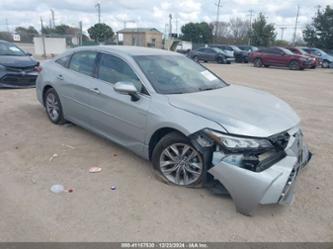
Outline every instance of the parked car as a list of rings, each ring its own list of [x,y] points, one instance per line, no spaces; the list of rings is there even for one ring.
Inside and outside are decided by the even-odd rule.
[[[302,49],[309,53],[313,55],[319,56],[321,61],[321,64],[322,68],[329,68],[331,63],[333,63],[333,56],[332,56],[328,54],[322,50],[317,48],[304,48]]]
[[[37,80],[37,98],[44,107],[51,123],[60,124],[70,121],[117,143],[133,151],[147,160],[151,160],[154,168],[158,170],[163,178],[173,184],[181,186],[214,186],[230,194],[239,212],[249,215],[253,213],[258,204],[289,203],[293,200],[295,182],[298,173],[312,157],[304,143],[299,117],[287,103],[265,92],[236,85],[229,85],[212,72],[181,54],[163,50],[136,47],[116,46],[97,46],[72,49],[44,64],[43,69]]]
[[[287,49],[289,49],[292,53],[305,56],[310,58],[311,60],[311,64],[310,68],[314,69],[318,66],[320,65],[320,58],[317,56],[312,55],[297,47],[287,47]]]
[[[248,45],[238,45],[237,47],[243,51],[252,52],[259,50],[257,49],[259,48],[254,46]]]
[[[279,47],[273,47],[269,48],[264,48],[259,50],[255,52],[250,53],[251,60],[255,67],[259,67],[266,66],[264,67],[274,66],[287,67],[292,70],[303,70],[307,68],[311,67],[311,59],[308,57],[302,55],[298,55],[293,53],[289,50],[285,48]]]
[[[238,45],[240,46],[236,46],[243,52],[239,52],[237,53],[238,55],[234,57],[238,58],[237,60],[240,62],[248,63],[249,61],[249,55],[250,53],[258,50],[258,48],[254,46],[246,45]]]
[[[189,57],[198,62],[201,61],[206,61],[204,62],[213,61],[218,63],[227,64],[225,63],[230,64],[234,59],[235,58],[231,57],[223,51],[217,48],[212,48],[210,47],[206,48],[202,47],[204,48],[200,48],[190,51],[189,53]]]
[[[38,74],[39,69],[39,62],[32,58],[30,54],[25,52],[15,45],[6,41],[0,40],[0,88],[20,88],[31,87],[35,86],[35,82]]]
[[[248,53],[240,49],[236,46],[232,45],[214,44],[208,46],[213,47],[215,47],[228,52],[230,55],[231,56],[235,58],[235,62],[241,63],[244,62],[248,62]]]

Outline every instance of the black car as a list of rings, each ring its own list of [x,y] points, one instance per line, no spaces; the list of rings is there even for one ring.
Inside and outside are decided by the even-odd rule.
[[[208,62],[209,61],[213,61],[218,63],[227,64],[225,63],[230,64],[235,59],[231,56],[230,56],[222,50],[218,48],[212,47],[206,47],[208,48],[203,47],[190,51],[188,55],[188,56],[194,60],[199,62],[200,61]]]
[[[232,45],[217,44],[213,44],[209,46],[212,47],[216,47],[221,49],[227,52],[227,53],[231,53],[233,57],[234,57],[236,62],[241,63],[247,63],[248,61],[248,52],[242,50],[236,46]]]
[[[0,40],[0,88],[22,88],[31,87],[35,86],[35,82],[40,69],[39,62],[32,58],[30,54],[25,52],[15,45],[6,41]]]

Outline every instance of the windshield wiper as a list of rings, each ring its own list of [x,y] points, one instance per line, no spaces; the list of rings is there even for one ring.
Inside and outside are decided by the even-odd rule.
[[[201,91],[205,91],[214,90],[220,88],[219,86],[215,86],[211,87],[200,87],[199,90]]]

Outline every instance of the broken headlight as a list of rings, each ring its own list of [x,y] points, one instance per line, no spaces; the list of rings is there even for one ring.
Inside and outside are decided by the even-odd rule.
[[[204,131],[210,139],[211,139],[217,143],[217,144],[222,146],[224,150],[232,152],[237,152],[265,150],[269,149],[273,147],[269,140],[265,139],[249,138],[233,136],[228,135],[211,130],[207,129],[204,130]]]

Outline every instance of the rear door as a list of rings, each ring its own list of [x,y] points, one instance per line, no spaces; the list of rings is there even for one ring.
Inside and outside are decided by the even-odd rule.
[[[97,52],[91,51],[81,51],[73,54],[69,63],[68,70],[63,70],[61,74],[57,76],[59,81],[63,82],[62,87],[61,94],[65,100],[64,113],[66,118],[73,122],[78,123],[84,126],[91,126],[94,122],[91,117],[91,105],[90,96],[94,89],[93,89],[96,72],[96,68]]]
[[[91,115],[94,120],[99,120],[95,124],[100,132],[115,141],[136,151],[141,150],[145,137],[145,131],[147,112],[151,99],[143,85],[135,72],[125,60],[115,55],[100,52],[97,73],[97,79],[93,83],[93,88],[97,90],[90,93],[89,99],[91,99],[92,110]],[[140,99],[137,101],[132,101],[130,96],[121,94],[112,89],[114,84],[121,81],[131,82],[135,85],[140,93]]]

